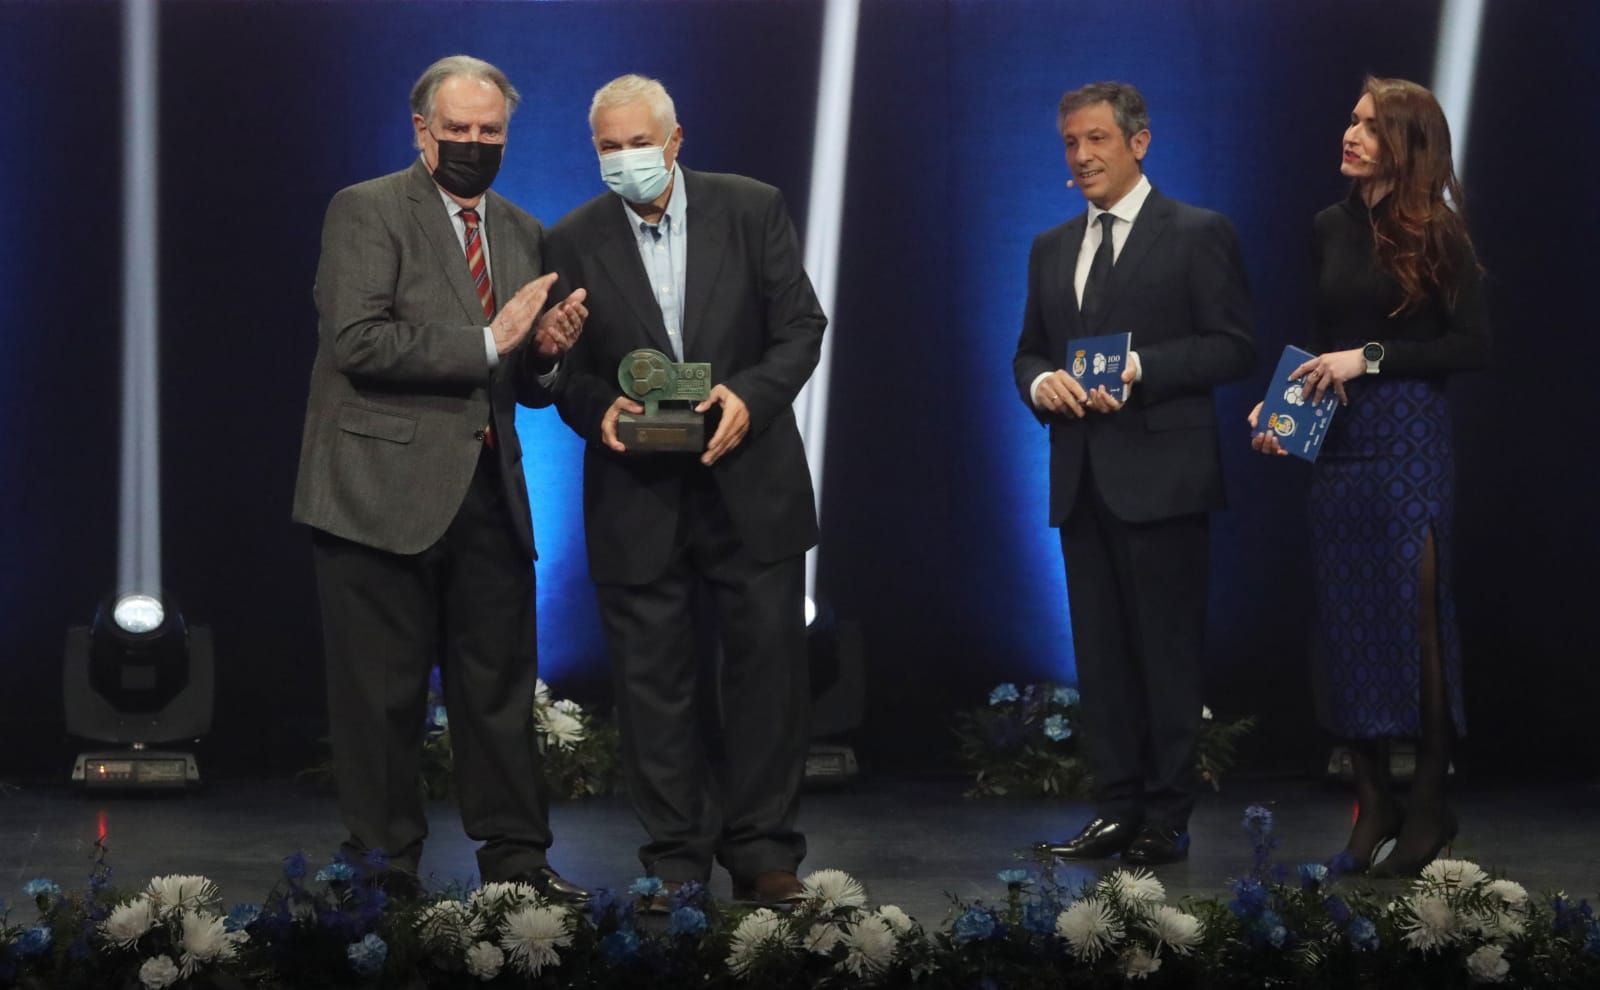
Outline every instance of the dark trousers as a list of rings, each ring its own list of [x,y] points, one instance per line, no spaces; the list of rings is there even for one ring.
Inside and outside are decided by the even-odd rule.
[[[1201,656],[1207,598],[1208,529],[1204,514],[1131,525],[1117,518],[1099,497],[1091,478],[1086,480],[1076,504],[1061,528],[1082,707],[1080,730],[1094,776],[1097,814],[1111,820],[1185,828],[1194,803],[1196,748],[1202,722]]]
[[[465,832],[483,843],[476,856],[484,881],[504,880],[544,865],[551,840],[547,804],[531,716],[537,676],[534,566],[518,546],[493,452],[485,452],[459,512],[439,541],[417,556],[389,553],[316,532],[314,554],[323,616],[330,728],[342,817],[350,834],[345,851],[358,857],[368,849],[383,850],[396,870],[416,871],[427,829],[419,778],[428,679],[433,665],[440,665],[454,758],[454,778]]]
[[[626,781],[637,813],[651,840],[639,850],[646,871],[667,880],[708,880],[714,856],[736,877],[772,870],[795,870],[805,853],[805,839],[795,828],[808,739],[809,675],[803,612],[804,556],[766,564],[753,559],[736,533],[710,472],[695,468],[686,479],[677,539],[669,566],[659,578],[644,585],[596,585],[613,665]],[[705,658],[697,646],[694,607],[698,585],[708,594],[719,622],[722,655],[716,692],[697,691]],[[706,722],[721,725],[721,745],[713,748],[703,728]],[[720,712],[703,712],[709,694],[721,695]]]

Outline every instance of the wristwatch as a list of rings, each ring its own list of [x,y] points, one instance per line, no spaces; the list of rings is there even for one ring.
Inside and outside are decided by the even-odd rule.
[[[1378,342],[1368,342],[1362,349],[1361,353],[1366,362],[1366,374],[1378,374],[1380,370],[1380,364],[1385,355],[1385,350],[1382,344]]]

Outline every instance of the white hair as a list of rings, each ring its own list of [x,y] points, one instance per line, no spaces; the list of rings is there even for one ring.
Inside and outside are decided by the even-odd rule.
[[[612,80],[595,92],[588,115],[592,133],[599,112],[642,102],[647,104],[665,136],[669,137],[677,125],[674,102],[659,80],[636,74],[627,74]]]
[[[501,70],[486,61],[465,55],[454,55],[439,59],[425,70],[413,87],[410,98],[410,106],[413,113],[430,123],[434,112],[437,90],[444,81],[453,77],[462,77],[490,82],[500,90],[505,99],[508,120],[520,104],[520,94]]]

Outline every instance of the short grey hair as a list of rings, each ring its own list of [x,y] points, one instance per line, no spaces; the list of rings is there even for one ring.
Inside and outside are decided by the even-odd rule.
[[[1122,131],[1125,142],[1141,131],[1149,129],[1149,116],[1144,99],[1137,88],[1131,84],[1113,81],[1090,83],[1063,95],[1058,108],[1058,131],[1064,130],[1066,119],[1069,114],[1100,103],[1110,104],[1118,128]]]
[[[413,86],[410,97],[411,113],[422,117],[425,122],[430,122],[434,113],[437,90],[449,78],[462,77],[490,82],[498,88],[505,98],[508,120],[518,107],[521,97],[504,72],[489,62],[468,55],[452,55],[440,59],[428,67]]]
[[[655,79],[636,74],[628,74],[613,79],[597,90],[593,97],[589,113],[589,123],[593,134],[596,119],[601,111],[642,102],[648,104],[658,124],[662,126],[665,136],[670,137],[677,124],[675,106],[672,99],[663,85]]]

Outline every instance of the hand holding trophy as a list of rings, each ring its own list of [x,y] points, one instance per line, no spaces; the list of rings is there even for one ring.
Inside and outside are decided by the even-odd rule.
[[[639,349],[626,354],[619,366],[618,381],[624,393],[644,406],[644,414],[637,416],[624,412],[617,417],[616,434],[629,452],[702,452],[706,444],[703,414],[694,411],[692,406],[708,398],[713,383],[710,363],[675,363],[664,353],[651,349]],[[663,410],[661,403],[681,404]]]

